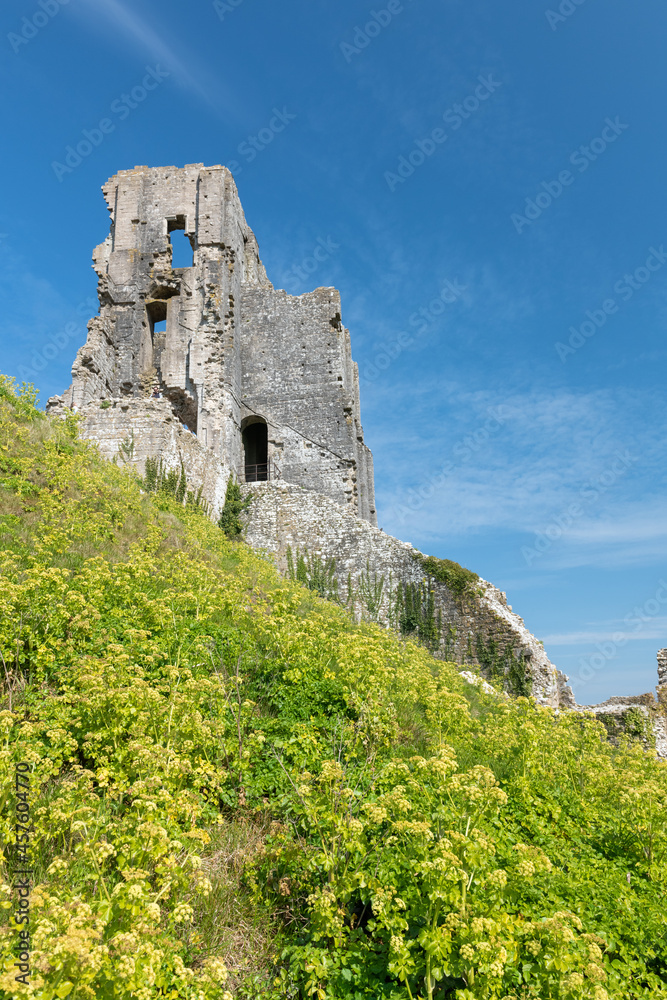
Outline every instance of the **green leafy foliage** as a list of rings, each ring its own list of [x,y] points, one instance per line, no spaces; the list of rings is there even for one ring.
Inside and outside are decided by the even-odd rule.
[[[218,521],[219,526],[228,538],[233,539],[240,537],[243,532],[243,524],[240,516],[248,507],[252,501],[251,495],[243,498],[240,486],[234,476],[230,476],[226,489],[225,502]]]
[[[642,739],[611,742],[595,718],[538,707],[533,700],[492,698],[462,682],[455,666],[433,659],[423,645],[367,622],[356,623],[347,609],[321,598],[329,570],[304,563],[312,589],[279,577],[268,561],[232,541],[174,486],[158,490],[158,466],[140,484],[130,469],[103,462],[95,448],[77,440],[76,421],[49,420],[34,409],[34,398],[3,379],[0,383],[0,456],[12,484],[0,484],[0,795],[0,993],[9,998],[228,1000],[308,1000],[659,1000],[667,997],[667,765],[655,760]],[[32,990],[15,983],[13,774],[18,761],[29,764],[32,815]]]
[[[287,548],[287,569],[289,579],[300,584],[317,593],[320,597],[335,602],[339,602],[338,586],[335,557],[324,559],[316,553],[301,552],[297,551],[295,560],[290,546]]]
[[[426,573],[438,581],[445,584],[455,595],[461,596],[467,593],[474,593],[479,577],[476,573],[463,567],[451,560],[416,554],[415,556]]]
[[[428,583],[415,584],[409,583],[403,585],[399,583],[397,587],[395,598],[395,616],[402,634],[415,634],[428,646],[432,647],[438,644],[441,631],[440,615],[436,617],[435,610],[434,593]]]

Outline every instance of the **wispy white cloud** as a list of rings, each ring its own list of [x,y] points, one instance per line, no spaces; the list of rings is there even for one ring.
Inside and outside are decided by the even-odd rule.
[[[405,534],[406,523],[419,540],[430,543],[487,530],[517,535],[517,548],[547,534],[552,540],[536,564],[542,569],[586,565],[627,565],[654,561],[667,551],[666,490],[655,470],[664,466],[667,450],[660,401],[648,399],[645,394],[567,391],[512,393],[501,399],[484,391],[470,392],[450,385],[444,393],[425,386],[405,406],[413,417],[408,426],[392,432],[397,437],[391,479],[382,481],[378,491],[383,528],[397,535]],[[436,451],[420,430],[429,424],[446,427]],[[503,422],[489,425],[489,412],[501,412]],[[574,516],[567,515],[573,503],[577,509]]]
[[[573,541],[591,544],[614,544],[635,543],[659,538],[667,540],[667,514],[665,498],[649,498],[632,502],[617,511],[613,519],[605,517],[595,521],[590,520],[584,525],[575,525],[569,532]]]
[[[176,83],[188,90],[212,110],[222,112],[227,117],[239,120],[239,100],[219,78],[206,70],[202,63],[201,53],[196,56],[187,54],[183,42],[168,38],[165,30],[166,18],[160,18],[161,29],[160,33],[145,19],[121,0],[84,0],[71,9],[73,14],[85,20],[90,27],[99,30],[102,21],[106,21],[133,46],[139,49],[151,59],[162,64],[170,71]],[[212,31],[218,27],[212,15]]]
[[[650,622],[639,630],[629,628],[628,623],[621,620],[615,623],[615,627],[611,628],[583,630],[569,633],[561,633],[544,636],[542,640],[545,646],[583,646],[606,642],[618,642],[619,635],[623,637],[623,643],[630,641],[663,640],[667,634],[667,617],[658,617],[650,620]]]

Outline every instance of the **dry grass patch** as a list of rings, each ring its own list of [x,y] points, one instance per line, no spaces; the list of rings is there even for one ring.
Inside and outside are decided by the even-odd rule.
[[[269,823],[258,823],[249,818],[238,817],[208,830],[211,841],[202,860],[202,872],[210,881],[212,888],[209,895],[203,896],[194,892],[188,901],[194,910],[194,921],[184,932],[184,939],[196,965],[199,958],[202,962],[208,955],[216,955],[223,959],[229,971],[229,988],[234,990],[257,978],[261,980],[275,963],[279,930],[277,917],[268,910],[266,903],[259,905],[252,899],[243,878],[246,865],[262,849],[269,827]]]

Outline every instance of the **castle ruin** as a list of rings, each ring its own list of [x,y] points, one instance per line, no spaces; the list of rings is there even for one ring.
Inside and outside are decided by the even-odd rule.
[[[372,456],[362,437],[357,366],[352,362],[349,333],[342,325],[339,292],[324,287],[296,297],[273,287],[260,260],[257,243],[245,219],[233,177],[226,167],[191,164],[182,168],[141,166],[119,172],[102,187],[112,221],[109,236],[94,250],[93,265],[98,276],[99,312],[88,324],[88,339],[75,356],[70,389],[48,401],[49,412],[78,411],[82,435],[96,442],[102,454],[143,471],[147,458],[160,458],[167,469],[184,470],[190,486],[200,490],[214,518],[221,513],[230,476],[236,476],[253,500],[246,514],[246,541],[271,555],[284,572],[290,548],[334,563],[338,584],[355,613],[387,625],[395,624],[395,595],[403,588],[428,595],[441,627],[432,652],[462,665],[479,663],[495,684],[532,693],[539,703],[562,708],[576,708],[570,686],[500,591],[481,578],[465,596],[425,570],[421,553],[377,529]],[[630,712],[651,715],[653,696],[611,700],[591,710],[618,727]],[[174,239],[187,240],[187,266],[174,266]],[[661,721],[655,729],[660,754],[667,757],[667,726]],[[661,692],[667,684],[667,649],[658,654]],[[372,589],[374,611],[364,598]]]
[[[259,258],[256,240],[244,217],[234,180],[227,167],[192,164],[182,168],[141,166],[115,174],[102,188],[111,217],[111,231],[93,255],[101,310],[89,323],[87,342],[78,352],[72,371],[73,383],[63,396],[50,401],[51,411],[63,405],[85,413],[105,402],[129,417],[119,423],[98,420],[92,434],[103,444],[115,426],[124,430],[152,399],[156,413],[169,414],[242,482],[285,480],[331,498],[371,524],[376,524],[372,455],[364,443],[360,415],[358,371],[351,358],[350,337],[342,323],[339,292],[330,287],[295,297],[273,287]],[[172,267],[172,240],[183,233],[191,245],[191,267]]]

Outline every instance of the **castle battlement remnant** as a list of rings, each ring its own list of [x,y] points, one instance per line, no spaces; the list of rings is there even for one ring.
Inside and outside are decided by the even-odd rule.
[[[105,433],[124,435],[130,421],[154,402],[164,421],[166,411],[181,434],[184,427],[231,472],[248,482],[279,478],[326,496],[372,524],[376,523],[372,456],[362,437],[357,366],[352,362],[349,333],[342,324],[339,292],[328,287],[295,297],[273,287],[260,260],[257,243],[245,219],[233,177],[226,167],[191,164],[182,168],[141,166],[115,174],[102,188],[111,216],[111,232],[94,253],[100,304],[99,314],[89,322],[87,343],[77,352],[71,388],[49,402],[50,409],[74,407],[94,423],[90,433],[104,445]],[[173,267],[173,240],[183,233],[191,249],[191,266]],[[116,412],[94,413],[103,404]]]

